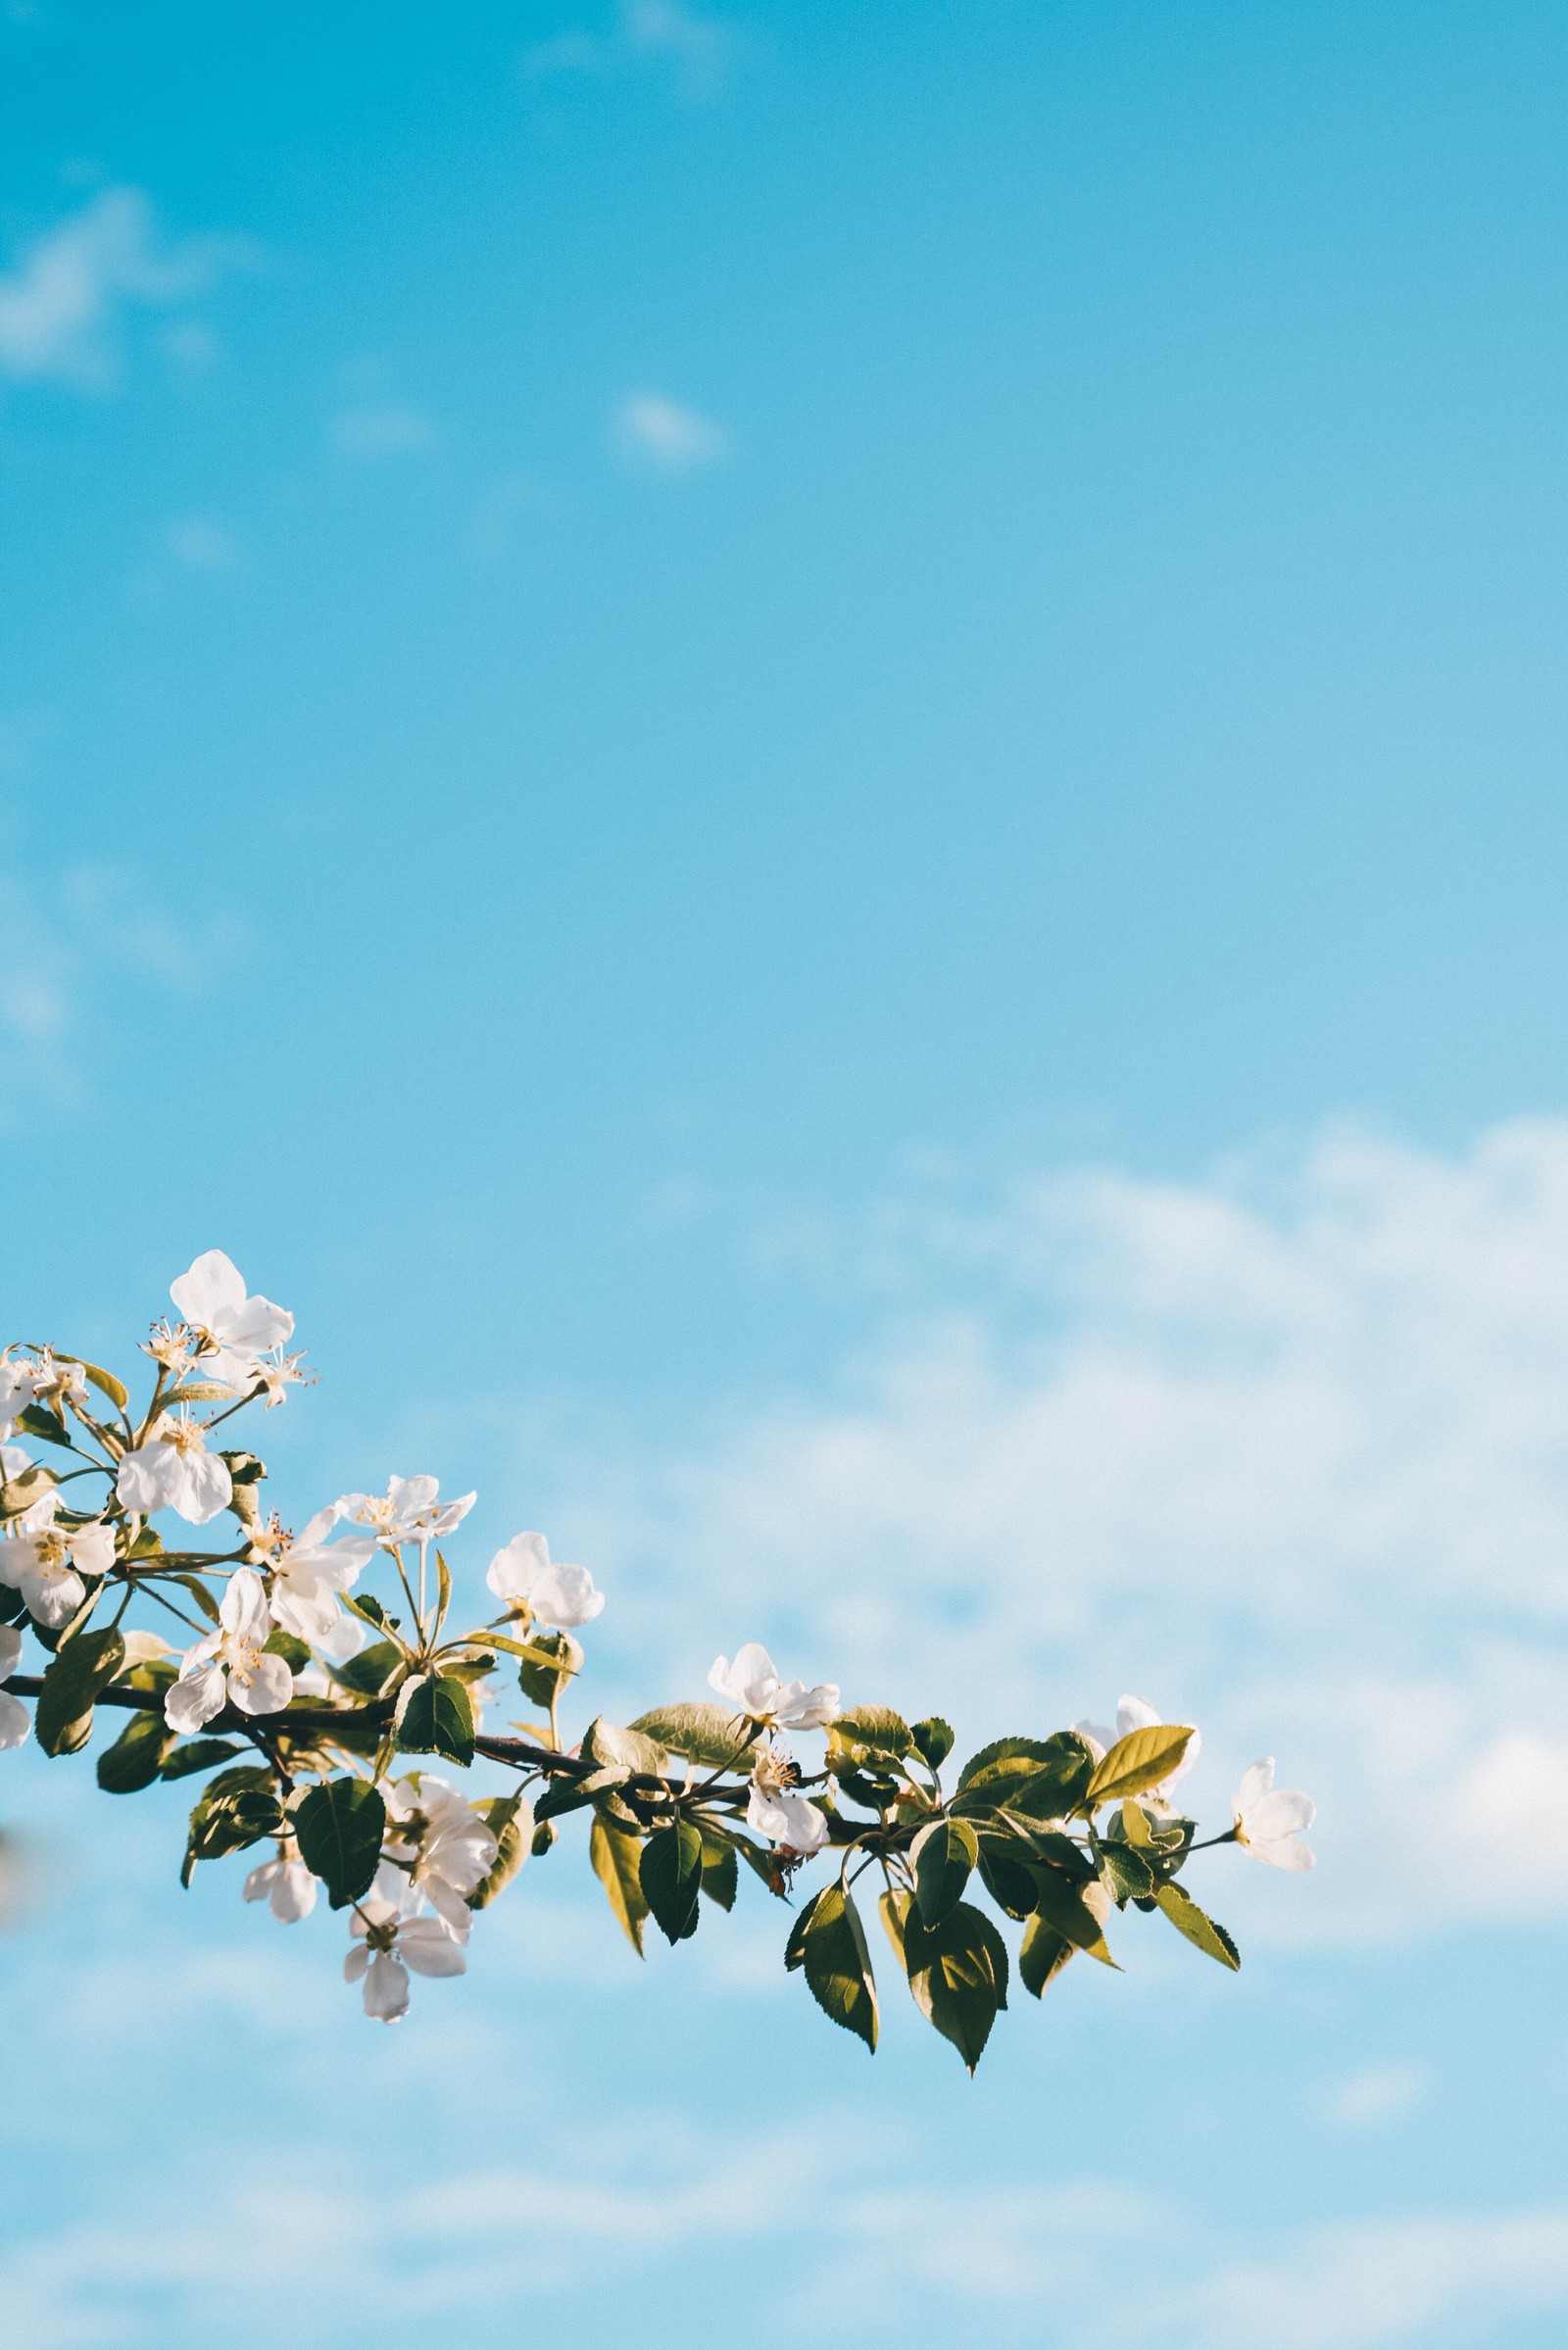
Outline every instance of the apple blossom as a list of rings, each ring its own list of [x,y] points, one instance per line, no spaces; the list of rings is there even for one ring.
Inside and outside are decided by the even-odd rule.
[[[170,1728],[188,1736],[220,1712],[226,1700],[251,1716],[275,1712],[287,1705],[294,1682],[285,1658],[264,1651],[271,1627],[265,1587],[254,1569],[240,1566],[231,1574],[220,1604],[220,1627],[185,1651],[179,1675],[165,1696],[165,1718]]]
[[[283,1923],[296,1923],[310,1915],[317,1903],[317,1879],[295,1854],[281,1847],[277,1857],[253,1869],[244,1880],[243,1898],[247,1903],[267,1899],[273,1916]]]
[[[37,1403],[58,1410],[63,1404],[85,1405],[88,1386],[80,1363],[57,1357],[46,1347],[33,1356],[18,1356],[8,1349],[0,1358],[0,1427],[7,1429],[30,1404]]]
[[[522,1604],[544,1623],[562,1629],[574,1629],[598,1617],[605,1604],[605,1595],[597,1590],[590,1572],[584,1567],[551,1560],[547,1540],[541,1533],[519,1533],[492,1557],[485,1581],[498,1597]]]
[[[334,1508],[318,1511],[295,1541],[280,1541],[275,1550],[269,1546],[257,1563],[271,1568],[269,1600],[273,1621],[302,1640],[318,1643],[330,1639],[342,1615],[337,1595],[349,1589],[375,1553],[377,1544],[371,1537],[348,1537],[332,1542],[326,1539],[337,1519]]]
[[[429,1977],[450,1977],[466,1971],[463,1943],[454,1937],[441,1918],[416,1914],[418,1895],[389,1864],[382,1863],[371,1892],[358,1903],[349,1928],[357,1945],[346,1956],[343,1972],[345,1982],[364,1981],[363,2004],[367,2015],[385,2024],[397,2023],[407,2013],[410,1992],[408,1969]]]
[[[823,1812],[796,1789],[792,1761],[783,1750],[773,1746],[760,1751],[754,1767],[746,1816],[750,1826],[773,1843],[800,1857],[809,1857],[829,1842],[829,1827]]]
[[[840,1712],[841,1694],[838,1685],[819,1685],[808,1689],[803,1682],[781,1683],[768,1651],[758,1642],[748,1642],[737,1651],[733,1663],[722,1655],[716,1659],[709,1675],[710,1686],[732,1705],[735,1711],[751,1720],[788,1729],[821,1728]]]
[[[54,1631],[66,1625],[81,1606],[86,1594],[82,1576],[106,1577],[115,1562],[114,1531],[100,1521],[70,1530],[55,1523],[56,1497],[52,1493],[28,1514],[22,1530],[0,1544],[0,1582],[20,1591],[33,1620]]]
[[[205,1524],[227,1506],[233,1494],[229,1465],[220,1456],[206,1450],[206,1429],[186,1411],[161,1415],[147,1444],[124,1454],[118,1467],[115,1489],[125,1508],[145,1516],[169,1506],[192,1524]]]
[[[427,1773],[397,1783],[385,1791],[389,1833],[384,1849],[393,1860],[411,1864],[410,1883],[430,1901],[457,1939],[466,1941],[473,1918],[466,1900],[494,1866],[498,1847],[493,1831],[448,1783]]]
[[[391,1550],[406,1542],[425,1542],[440,1539],[452,1532],[472,1507],[477,1497],[472,1492],[445,1504],[438,1504],[438,1479],[425,1475],[409,1478],[391,1477],[385,1497],[357,1493],[343,1494],[334,1506],[336,1516],[372,1528],[380,1546]]]
[[[16,1747],[24,1742],[31,1727],[31,1717],[23,1701],[0,1688],[0,1749]],[[22,1635],[15,1627],[0,1625],[0,1685],[7,1681],[20,1663],[22,1648]]]
[[[1274,1788],[1275,1758],[1264,1757],[1248,1768],[1234,1800],[1234,1838],[1253,1859],[1297,1873],[1315,1867],[1315,1855],[1302,1839],[1303,1832],[1313,1825],[1317,1805],[1301,1790]]]
[[[1117,1741],[1138,1730],[1161,1726],[1163,1719],[1145,1698],[1125,1693],[1118,1701],[1114,1731],[1087,1720],[1073,1723],[1073,1730],[1090,1743],[1099,1759]],[[1201,1742],[1200,1733],[1195,1728],[1179,1764],[1158,1785],[1146,1790],[1149,1799],[1170,1802],[1172,1788],[1191,1771],[1199,1758]]]
[[[196,1258],[187,1272],[171,1284],[171,1296],[186,1326],[199,1336],[198,1363],[202,1374],[241,1391],[252,1387],[260,1375],[257,1358],[282,1346],[293,1333],[294,1316],[262,1297],[247,1297],[243,1277],[222,1250],[210,1250]]]

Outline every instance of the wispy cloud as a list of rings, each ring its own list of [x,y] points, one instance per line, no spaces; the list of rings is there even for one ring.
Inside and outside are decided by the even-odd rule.
[[[416,408],[405,404],[389,403],[349,407],[339,411],[332,420],[332,439],[339,454],[353,461],[372,463],[426,453],[438,444],[440,433],[432,420]]]
[[[646,390],[629,392],[618,405],[612,426],[612,443],[624,464],[667,474],[686,474],[720,462],[729,451],[729,439],[723,428],[692,408],[660,393]]]
[[[573,27],[534,44],[523,53],[523,71],[531,76],[577,73],[603,75],[642,64],[667,64],[674,69],[680,88],[691,97],[710,97],[721,87],[742,45],[738,28],[726,21],[698,13],[675,0],[624,0],[613,24],[602,32]]]
[[[1420,2101],[1429,2084],[1426,2068],[1404,2062],[1366,2066],[1337,2084],[1326,2103],[1331,2118],[1347,2128],[1357,2130],[1376,2127],[1402,2118]]]
[[[58,381],[98,391],[114,383],[123,314],[135,308],[168,308],[205,294],[226,270],[255,263],[258,248],[248,240],[205,234],[167,241],[161,236],[150,198],[138,188],[119,187],[104,190],[77,213],[34,239],[0,279],[0,369],[20,379]]]

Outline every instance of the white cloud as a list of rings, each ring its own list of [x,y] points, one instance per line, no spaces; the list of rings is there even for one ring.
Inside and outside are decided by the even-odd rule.
[[[1336,2085],[1327,2102],[1329,2115],[1343,2126],[1353,2130],[1374,2127],[1402,2117],[1421,2099],[1429,2083],[1425,2067],[1409,2064],[1388,2063],[1364,2067]]]
[[[789,1670],[837,1677],[854,1695],[958,1713],[971,1736],[1056,1726],[1133,1689],[1205,1728],[1205,1758],[1193,1785],[1203,1817],[1222,1816],[1242,1766],[1265,1748],[1321,1801],[1318,1874],[1288,1883],[1229,1852],[1206,1858],[1199,1875],[1221,1913],[1275,1934],[1385,1935],[1457,1917],[1561,1911],[1568,1898],[1568,1124],[1522,1121],[1494,1130],[1455,1160],[1337,1129],[1295,1159],[1239,1162],[1189,1186],[1096,1171],[1019,1184],[978,1207],[934,1191],[892,1207],[833,1270],[874,1301],[876,1335],[837,1375],[834,1399],[768,1409],[627,1495],[623,1522],[600,1526],[601,1558],[619,1541],[627,1608],[652,1624],[678,1580],[683,1618],[703,1626],[678,1669],[696,1685],[710,1649],[748,1636],[775,1638]]]
[[[640,64],[669,63],[687,96],[710,97],[721,85],[741,46],[737,28],[725,21],[698,13],[674,0],[624,0],[612,29],[603,33],[571,28],[530,46],[522,56],[523,71],[532,77],[570,73],[604,75]]]
[[[372,462],[426,452],[435,446],[440,438],[434,423],[419,411],[408,405],[390,404],[344,409],[333,418],[332,437],[341,455],[353,460]]]
[[[651,390],[627,393],[616,411],[612,427],[612,444],[625,462],[669,473],[687,473],[719,461],[728,452],[728,438],[721,427],[689,407]]]
[[[85,388],[105,388],[115,374],[117,330],[122,314],[132,306],[164,307],[187,301],[209,290],[223,271],[253,261],[256,249],[249,241],[206,235],[162,241],[150,198],[137,188],[106,189],[77,213],[33,241],[0,281],[0,368],[18,378],[58,380]]]

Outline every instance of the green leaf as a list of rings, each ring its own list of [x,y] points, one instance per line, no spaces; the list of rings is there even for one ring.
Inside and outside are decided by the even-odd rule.
[[[386,1825],[386,1807],[379,1791],[363,1780],[346,1777],[330,1780],[311,1788],[293,1808],[293,1825],[302,1860],[327,1886],[331,1907],[339,1909],[367,1894],[377,1871]]]
[[[274,1629],[264,1644],[264,1652],[280,1656],[288,1663],[291,1672],[305,1672],[312,1660],[312,1652],[307,1642],[281,1629]]]
[[[717,1705],[706,1702],[687,1702],[655,1709],[637,1718],[630,1726],[669,1751],[713,1769],[728,1768],[741,1760],[754,1745],[759,1733],[741,1719]]]
[[[1178,1767],[1195,1733],[1191,1727],[1163,1724],[1141,1729],[1116,1741],[1096,1767],[1083,1803],[1086,1810],[1142,1792],[1166,1779]]]
[[[202,1580],[194,1574],[176,1573],[171,1578],[182,1587],[195,1601],[201,1611],[215,1627],[220,1623],[220,1604]]]
[[[1186,1937],[1217,1962],[1238,1972],[1242,1963],[1238,1947],[1228,1932],[1205,1914],[1181,1887],[1172,1883],[1159,1885],[1154,1897],[1158,1906]]]
[[[912,1897],[906,1893],[890,1889],[879,1896],[879,1912],[884,1928],[902,1968],[906,1967],[906,1948],[905,1922],[912,1906]]]
[[[128,1403],[128,1391],[118,1377],[104,1369],[80,1358],[73,1358],[79,1360],[86,1380],[122,1411]]]
[[[211,1782],[192,1810],[181,1883],[188,1886],[197,1862],[215,1859],[268,1837],[282,1836],[288,1823],[276,1797],[271,1772],[265,1767],[237,1767],[221,1772]]]
[[[474,1750],[474,1731],[471,1705],[466,1685],[450,1676],[433,1673],[416,1675],[405,1684],[400,1695],[395,1724],[398,1747],[404,1752],[440,1754],[466,1768],[472,1763]]]
[[[642,1930],[650,1909],[640,1882],[641,1839],[607,1821],[601,1813],[595,1817],[590,1836],[590,1858],[613,1913],[639,1956],[644,1955]]]
[[[527,1654],[519,1660],[518,1681],[521,1691],[534,1702],[548,1708],[553,1704],[560,1689],[580,1671],[585,1660],[581,1646],[564,1631],[540,1633],[530,1644]]]
[[[28,1405],[17,1418],[15,1425],[29,1435],[46,1442],[61,1445],[70,1445],[72,1439],[60,1415],[34,1403]]]
[[[372,1697],[381,1696],[393,1675],[404,1661],[402,1651],[394,1641],[384,1640],[371,1643],[353,1657],[331,1663],[329,1667],[333,1680],[357,1694]]]
[[[1104,1841],[1100,1848],[1100,1878],[1113,1900],[1122,1908],[1129,1899],[1147,1899],[1154,1893],[1156,1882],[1155,1873],[1144,1853],[1118,1839]]]
[[[164,1404],[170,1406],[184,1404],[233,1399],[239,1392],[229,1384],[214,1381],[188,1381],[168,1392],[163,1399]]]
[[[1019,1951],[1018,1972],[1025,1988],[1038,1999],[1074,1954],[1074,1945],[1037,1913],[1027,1924]]]
[[[917,1751],[932,1770],[938,1770],[951,1752],[955,1742],[955,1735],[951,1726],[942,1718],[929,1718],[910,1726],[910,1737]]]
[[[101,1789],[120,1794],[141,1791],[158,1778],[165,1752],[174,1741],[175,1734],[168,1729],[161,1713],[147,1712],[135,1714],[120,1737],[98,1758],[96,1776]]]
[[[915,1895],[922,1924],[928,1928],[937,1926],[959,1903],[980,1854],[975,1831],[965,1821],[942,1818],[920,1832],[909,1848],[915,1879]]]
[[[961,1902],[935,1929],[925,1928],[913,1906],[903,1914],[905,1960],[914,2000],[937,2030],[956,2047],[969,2072],[974,2073],[998,2011],[1006,2006],[1007,1955],[1000,1934],[981,1911]]]
[[[1004,1738],[982,1749],[965,1765],[958,1782],[959,1808],[970,1813],[989,1807],[1005,1807],[1039,1819],[1060,1818],[1078,1807],[1095,1768],[1092,1750],[1076,1733],[1057,1733],[1048,1739]]]
[[[873,2053],[877,2043],[879,2020],[877,1993],[863,1928],[852,1896],[836,1883],[822,1888],[803,1912],[790,1938],[814,1999],[832,2021],[860,2037]]]
[[[668,1755],[659,1741],[639,1731],[619,1728],[600,1716],[591,1724],[582,1740],[581,1751],[584,1758],[603,1768],[614,1768],[626,1773],[658,1777],[667,1771]]]
[[[727,1913],[733,1909],[738,1891],[738,1861],[734,1845],[704,1832],[702,1892]]]
[[[0,1519],[18,1516],[43,1498],[58,1485],[59,1480],[51,1470],[41,1464],[33,1464],[18,1476],[0,1485]]]
[[[497,1838],[498,1853],[496,1862],[477,1887],[466,1897],[470,1910],[477,1911],[491,1903],[516,1876],[529,1854],[535,1825],[533,1807],[521,1792],[477,1802],[472,1807],[484,1818]]]
[[[908,1727],[898,1713],[889,1708],[872,1705],[861,1705],[843,1713],[827,1726],[830,1745],[863,1758],[881,1755],[894,1759],[902,1758],[913,1749],[914,1741]]]
[[[1000,1848],[995,1840],[989,1837],[981,1841],[979,1865],[982,1881],[991,1896],[1005,1913],[1016,1920],[1032,1916],[1038,1897],[1037,1874],[1011,1852]],[[1028,1847],[1014,1847],[1026,1851]]]
[[[625,1784],[625,1773],[618,1769],[603,1769],[580,1777],[561,1776],[552,1781],[544,1795],[535,1802],[536,1821],[548,1821],[591,1804],[599,1797]]]
[[[703,1841],[700,1830],[684,1819],[652,1834],[643,1847],[639,1870],[640,1887],[656,1922],[672,1944],[695,1934],[698,1921],[703,1860]]]
[[[197,1738],[175,1745],[163,1762],[159,1775],[166,1781],[173,1781],[213,1767],[248,1750],[242,1744],[222,1738]]]
[[[1098,1885],[1078,1885],[1059,1873],[1044,1867],[1038,1873],[1039,1893],[1036,1914],[1071,1943],[1111,1968],[1117,1966],[1103,1937],[1101,1908],[1109,1909],[1108,1899]]]
[[[82,1633],[63,1643],[44,1676],[34,1714],[34,1735],[45,1753],[52,1756],[80,1750],[92,1733],[94,1699],[114,1679],[125,1661],[125,1643],[120,1632],[111,1630],[95,1633]]]

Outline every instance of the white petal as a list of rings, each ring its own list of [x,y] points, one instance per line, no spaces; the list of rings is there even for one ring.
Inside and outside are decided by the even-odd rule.
[[[18,1747],[25,1741],[30,1728],[30,1717],[26,1707],[21,1699],[5,1691],[0,1691],[0,1750]]]
[[[349,1983],[357,1982],[364,1976],[370,1962],[370,1953],[367,1944],[362,1938],[346,1953],[343,1969],[343,1979]],[[361,1921],[355,1919],[354,1927],[363,1935],[365,1929]]]
[[[270,1906],[274,1917],[286,1924],[301,1921],[313,1911],[317,1900],[317,1882],[310,1870],[299,1860],[281,1863],[279,1873],[271,1887]]]
[[[405,1479],[394,1476],[389,1481],[388,1494],[394,1517],[400,1522],[407,1522],[426,1512],[435,1502],[438,1492],[438,1479],[427,1474]]]
[[[398,2022],[407,2012],[409,2001],[409,1979],[406,1969],[398,1958],[379,1951],[371,1960],[366,1975],[363,1997],[366,2015],[388,2024]]]
[[[85,1526],[68,1537],[70,1550],[74,1563],[82,1573],[101,1577],[110,1573],[115,1561],[115,1541],[113,1529],[99,1521]]]
[[[242,1889],[243,1899],[248,1903],[268,1898],[285,1864],[279,1859],[275,1858],[255,1868],[246,1877]]]
[[[1275,1767],[1274,1757],[1266,1757],[1252,1764],[1245,1774],[1234,1800],[1234,1812],[1245,1819],[1272,1788]]]
[[[262,1715],[282,1712],[293,1692],[293,1675],[285,1659],[277,1655],[262,1654],[252,1670],[232,1669],[229,1678],[229,1694],[236,1707],[248,1715]]]
[[[820,1685],[808,1690],[799,1683],[791,1685],[785,1700],[776,1707],[775,1718],[780,1727],[802,1729],[820,1727],[836,1719],[842,1709],[841,1690],[837,1685]]]
[[[488,1586],[496,1595],[510,1599],[526,1598],[533,1578],[550,1566],[547,1539],[537,1532],[524,1532],[516,1535],[493,1556],[486,1578]]]
[[[172,1494],[172,1506],[191,1524],[205,1524],[226,1507],[233,1493],[228,1465],[220,1457],[203,1449],[190,1451],[181,1456],[171,1446],[165,1446],[177,1463],[178,1477]]]
[[[595,1619],[605,1607],[605,1595],[596,1589],[591,1573],[582,1566],[551,1561],[536,1577],[527,1595],[531,1607],[544,1622],[559,1628],[573,1629]]]
[[[1246,1823],[1250,1839],[1268,1841],[1310,1828],[1316,1817],[1316,1805],[1302,1790],[1277,1789],[1265,1796],[1248,1812]]]
[[[7,1679],[15,1670],[21,1659],[23,1640],[21,1631],[12,1625],[0,1626],[0,1681]]]
[[[118,1496],[126,1509],[145,1516],[170,1505],[179,1481],[179,1458],[172,1447],[156,1440],[122,1458],[115,1483]]]
[[[181,1735],[191,1735],[222,1710],[226,1694],[223,1672],[216,1663],[208,1663],[182,1675],[169,1689],[165,1701],[165,1718],[168,1726]]]
[[[399,1953],[409,1966],[426,1977],[450,1977],[466,1972],[466,1957],[463,1947],[437,1920],[420,1918],[412,1921],[400,1930],[398,1940]]]
[[[58,1630],[68,1623],[81,1605],[85,1595],[85,1588],[78,1576],[70,1570],[55,1567],[40,1569],[23,1578],[21,1587],[31,1617],[47,1629]]]
[[[270,1621],[265,1586],[260,1575],[253,1567],[238,1567],[230,1576],[220,1602],[220,1617],[224,1631],[239,1638],[260,1642],[268,1637]]]
[[[1260,1842],[1249,1840],[1244,1847],[1250,1857],[1272,1866],[1291,1871],[1305,1871],[1315,1867],[1315,1854],[1297,1835],[1288,1837],[1264,1840]]]
[[[196,1257],[188,1271],[171,1284],[171,1297],[183,1321],[209,1329],[220,1314],[237,1312],[245,1302],[245,1281],[226,1254],[215,1248]]]
[[[1118,1738],[1126,1737],[1138,1729],[1160,1726],[1162,1718],[1145,1698],[1125,1693],[1118,1701],[1116,1721],[1116,1734]]]
[[[245,1298],[239,1311],[224,1316],[219,1335],[226,1347],[250,1358],[282,1346],[293,1334],[294,1316],[259,1295]]]

